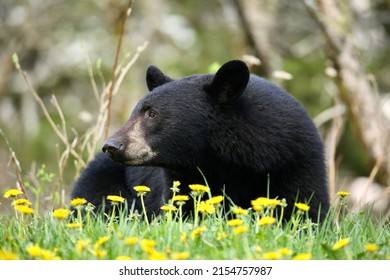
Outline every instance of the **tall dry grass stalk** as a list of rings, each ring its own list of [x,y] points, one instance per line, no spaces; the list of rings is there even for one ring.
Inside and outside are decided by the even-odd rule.
[[[117,94],[122,83],[125,77],[131,68],[148,45],[148,41],[138,47],[134,55],[120,62],[119,59],[124,31],[126,21],[130,14],[132,1],[130,0],[127,5],[121,23],[121,28],[115,53],[115,59],[109,83],[104,83],[101,92],[99,92],[93,67],[90,58],[83,48],[83,50],[89,78],[97,105],[96,120],[86,131],[80,133],[73,128],[69,128],[63,111],[55,95],[51,96],[51,103],[60,119],[59,123],[56,122],[38,93],[33,87],[27,74],[20,65],[17,54],[13,54],[13,62],[27,86],[29,92],[34,98],[52,129],[59,139],[64,148],[59,144],[56,145],[56,150],[58,175],[56,179],[55,187],[52,192],[52,197],[56,193],[61,193],[61,201],[65,201],[63,183],[64,170],[69,165],[71,159],[75,169],[75,177],[78,177],[82,170],[90,160],[92,160],[97,150],[97,146],[102,137],[107,133],[110,122],[111,100]],[[23,186],[22,173],[20,166],[15,154],[8,143],[7,144],[10,150],[11,159],[15,167],[16,178],[19,186],[26,193]],[[98,68],[98,75],[101,79],[103,75]]]

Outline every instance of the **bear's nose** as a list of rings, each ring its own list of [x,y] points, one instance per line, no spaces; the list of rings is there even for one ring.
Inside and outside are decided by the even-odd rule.
[[[102,150],[104,153],[108,153],[112,155],[113,155],[119,150],[123,147],[123,144],[113,139],[109,139],[105,141],[103,147],[102,146]]]

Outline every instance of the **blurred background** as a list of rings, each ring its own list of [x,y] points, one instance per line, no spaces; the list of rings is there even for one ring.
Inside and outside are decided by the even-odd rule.
[[[128,71],[112,100],[109,135],[125,122],[138,99],[146,93],[145,72],[148,65],[155,64],[171,77],[181,77],[192,74],[213,72],[223,63],[232,59],[244,59],[251,67],[251,71],[272,81],[283,87],[304,104],[318,127],[326,145],[332,198],[338,190],[351,191],[351,198],[356,209],[368,202],[375,202],[374,211],[388,216],[390,176],[389,128],[390,118],[390,0],[313,1],[263,0],[176,1],[156,0],[134,1],[131,6],[131,13],[125,22],[123,37],[120,27],[129,4],[127,0],[80,1],[76,0],[2,0],[0,4],[0,157],[0,192],[17,187],[22,182],[31,194],[41,187],[42,200],[53,200],[54,189],[62,191],[58,203],[68,200],[71,187],[83,165],[74,165],[75,158],[70,154],[64,167],[58,167],[59,155],[66,148],[54,131],[21,74],[16,68],[12,57],[16,52],[21,67],[41,99],[52,119],[60,127],[66,121],[67,135],[71,142],[95,124],[99,116],[99,100],[94,93],[104,91],[111,80],[118,39],[123,38],[118,56],[118,64],[123,65],[139,54],[138,58]],[[97,152],[105,137],[101,133],[95,147]],[[0,212],[7,208],[1,195]],[[53,94],[61,109],[61,114],[53,102]],[[89,159],[85,154],[81,154],[86,163]],[[91,70],[96,83],[91,82]]]

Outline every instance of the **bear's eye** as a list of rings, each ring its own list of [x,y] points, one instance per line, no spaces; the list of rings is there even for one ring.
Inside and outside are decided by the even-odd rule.
[[[152,119],[156,118],[157,114],[154,110],[150,109],[149,109],[145,112],[145,116],[148,118]]]

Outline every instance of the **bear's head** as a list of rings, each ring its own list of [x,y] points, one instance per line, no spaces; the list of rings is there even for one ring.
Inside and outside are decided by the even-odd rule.
[[[114,160],[126,165],[146,165],[168,167],[196,167],[210,151],[210,135],[222,121],[221,118],[230,118],[226,111],[233,107],[245,90],[249,81],[250,74],[246,64],[238,60],[232,60],[222,66],[215,75],[207,74],[191,76],[176,80],[165,75],[156,66],[150,66],[147,71],[146,76],[147,85],[150,92],[140,100],[134,109],[128,121],[104,143],[103,150]]]

